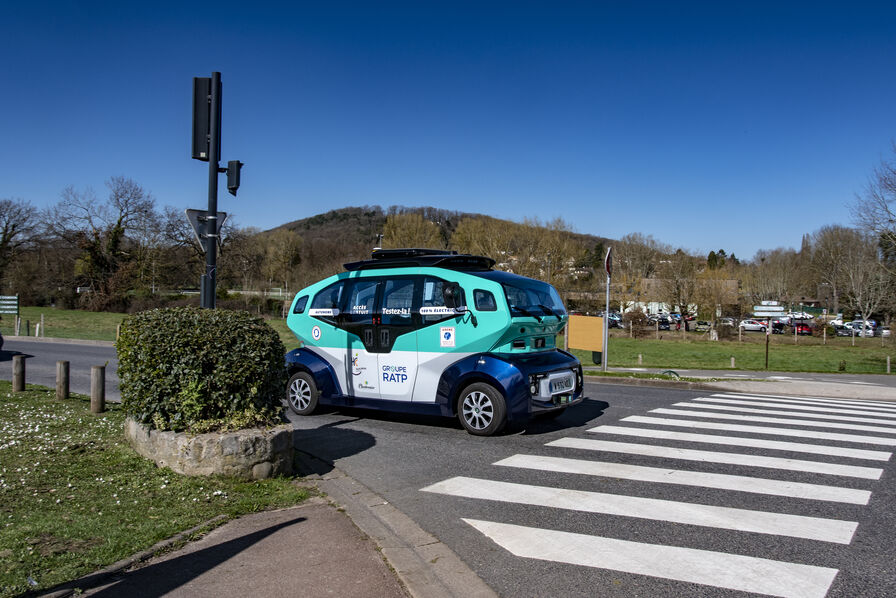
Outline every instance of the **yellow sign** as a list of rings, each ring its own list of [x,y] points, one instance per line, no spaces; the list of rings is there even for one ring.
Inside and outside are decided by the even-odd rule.
[[[571,348],[601,353],[603,350],[603,318],[577,315],[570,315],[567,327],[569,338],[568,346]]]

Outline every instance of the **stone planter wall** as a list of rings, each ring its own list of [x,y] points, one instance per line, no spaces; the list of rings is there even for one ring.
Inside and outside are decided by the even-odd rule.
[[[288,475],[292,473],[293,451],[293,430],[291,425],[283,425],[268,429],[249,429],[232,432],[191,435],[176,432],[152,430],[128,417],[125,426],[125,436],[137,452],[161,466],[169,468],[178,473],[194,476],[206,476],[216,474],[228,475],[246,479],[261,479],[279,475]]]

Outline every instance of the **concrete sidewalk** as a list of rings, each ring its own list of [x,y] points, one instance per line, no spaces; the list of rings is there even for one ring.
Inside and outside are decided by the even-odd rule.
[[[137,598],[162,596],[192,598],[216,598],[220,596],[251,596],[255,598],[281,598],[285,596],[318,596],[408,598],[409,594],[369,537],[363,534],[342,511],[320,498],[313,498],[301,506],[245,516],[227,523],[179,549],[136,565],[100,586],[85,592],[84,596],[105,597],[127,596]]]
[[[329,464],[322,463],[305,454],[297,453],[297,466],[307,481],[322,489],[334,502],[317,496],[296,507],[248,515],[229,522],[182,547],[146,560],[137,557],[64,586],[46,595],[59,598],[83,591],[81,595],[99,597],[151,597],[216,598],[222,595],[280,598],[287,596],[366,598],[373,596],[385,598],[496,598],[496,594],[450,549],[378,495]]]

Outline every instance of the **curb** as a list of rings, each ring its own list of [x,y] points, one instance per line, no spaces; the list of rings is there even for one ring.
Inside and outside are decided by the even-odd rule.
[[[61,598],[73,595],[74,593],[99,586],[110,578],[130,568],[139,563],[150,559],[160,552],[170,547],[202,529],[228,519],[227,515],[219,515],[213,518],[159,542],[147,549],[124,559],[120,560],[105,568],[80,578],[60,585],[46,593],[26,593],[25,596],[39,596],[43,598]]]
[[[497,598],[497,594],[447,546],[423,529],[419,525],[380,496],[333,465],[296,449],[295,462],[298,472],[305,474],[306,479],[313,480],[329,498],[342,507],[358,528],[375,542],[387,563],[392,567],[410,595],[415,598]]]
[[[88,345],[97,346],[108,346],[113,347],[116,342],[112,341],[79,339],[65,338],[43,337],[21,336],[9,335],[3,338],[6,340],[32,342],[48,342],[66,344]]]
[[[585,374],[585,382],[597,383],[599,382],[617,385],[662,387],[669,387],[688,390],[719,390],[718,386],[711,382],[701,382],[655,379],[626,377],[622,376],[589,376]]]

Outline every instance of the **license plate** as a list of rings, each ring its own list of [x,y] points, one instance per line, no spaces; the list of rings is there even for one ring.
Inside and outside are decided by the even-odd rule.
[[[550,384],[550,389],[552,394],[563,391],[572,389],[573,385],[572,377],[559,378],[561,379],[552,380]]]

